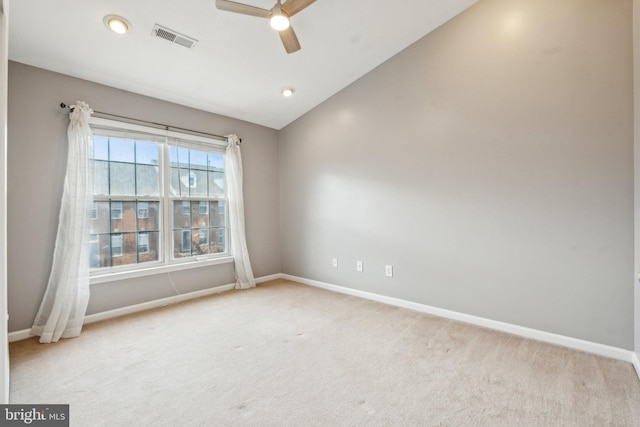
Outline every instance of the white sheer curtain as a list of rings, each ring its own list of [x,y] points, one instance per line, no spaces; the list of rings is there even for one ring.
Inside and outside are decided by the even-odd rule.
[[[68,147],[67,168],[59,217],[59,222],[53,258],[53,264],[47,288],[30,334],[40,336],[40,343],[56,342],[61,338],[75,337],[80,334],[89,299],[89,208],[92,204],[93,180],[92,166],[89,161],[93,150],[92,132],[89,126],[89,118],[93,112],[85,102],[79,102],[72,108],[68,130]]]
[[[235,264],[236,284],[236,289],[244,289],[254,287],[256,285],[251,266],[247,247],[245,229],[244,211],[243,190],[243,178],[241,154],[239,145],[240,141],[236,134],[227,135],[228,145],[226,152],[225,170],[227,185],[227,193],[229,208],[229,223],[230,231],[231,249]]]

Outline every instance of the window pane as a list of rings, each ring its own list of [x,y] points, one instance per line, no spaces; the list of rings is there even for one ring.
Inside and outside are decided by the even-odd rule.
[[[191,204],[191,217],[192,224],[191,222],[193,228],[208,227],[209,223],[209,216],[207,210],[203,215],[202,210],[202,203],[206,207],[208,202],[192,201]]]
[[[135,196],[135,164],[117,163],[110,162],[110,194],[115,195],[120,195]]]
[[[187,196],[190,194],[189,191],[189,186],[192,181],[191,182],[190,174],[188,169],[181,169],[179,170],[180,176],[180,195],[183,196]]]
[[[200,201],[199,203],[198,201],[199,209],[199,214],[204,215],[208,215],[209,206],[207,201]]]
[[[122,235],[120,234],[113,234],[115,235],[111,235],[111,240],[112,256],[121,256],[122,254]]]
[[[100,266],[99,263],[99,240],[97,235],[91,235],[90,238],[90,268],[95,268]]]
[[[186,212],[183,208],[183,201],[174,201],[174,221],[173,228],[175,229],[190,228],[191,224],[191,217],[188,208]]]
[[[103,160],[108,161],[109,157],[109,148],[108,137],[103,137],[97,136],[93,138],[94,150],[94,158],[97,160]]]
[[[174,257],[179,258],[191,256],[191,230],[174,230]]]
[[[214,171],[223,171],[224,169],[224,156],[219,154],[208,153],[208,162],[209,170]]]
[[[149,214],[149,203],[146,201],[138,201],[137,206],[138,218],[140,219],[144,218],[148,218]]]
[[[192,236],[192,255],[198,255],[207,254],[209,253],[208,236],[208,229],[193,229]]]
[[[178,168],[174,168],[172,167],[170,171],[170,195],[173,196],[181,196],[180,189],[180,183],[179,170]]]
[[[111,210],[112,214],[111,227],[111,232],[134,231],[136,230],[136,202],[134,201],[122,202],[112,201],[112,206]],[[118,208],[121,204],[121,217],[117,218]]]
[[[138,262],[144,262],[155,261],[159,260],[159,232],[147,232],[149,233],[144,233],[148,242],[148,251],[143,253],[138,252]]]
[[[90,233],[93,234],[105,233],[109,233],[110,229],[110,210],[108,201],[101,201],[93,203],[96,208],[96,217],[91,219],[90,224]]]
[[[133,140],[129,140],[114,138],[109,138],[109,160],[113,162],[121,162],[134,163],[135,159],[135,144]]]
[[[99,195],[109,195],[109,163],[105,161],[94,161],[94,194]]]
[[[111,236],[112,252],[113,256],[112,261],[113,266],[129,264],[135,264],[137,261],[137,233],[123,233],[121,234],[114,234]]]
[[[135,147],[136,151],[136,163],[140,164],[155,165],[159,165],[158,156],[159,151],[157,143],[155,143],[140,141],[136,141]]]
[[[225,219],[226,215],[225,202],[223,201],[211,201],[210,204],[210,225],[218,227],[225,225],[226,221]]]
[[[159,180],[158,167],[154,166],[140,165],[136,165],[137,195],[142,196],[159,196]]]
[[[190,173],[190,190],[190,196],[207,196],[207,172],[200,170],[191,170]]]
[[[211,197],[219,197],[224,196],[224,173],[216,172],[208,172],[209,185],[208,194]]]
[[[110,234],[104,234],[102,235],[91,235],[90,262],[90,268],[109,267],[111,264]]]
[[[206,170],[208,161],[207,160],[207,153],[200,151],[190,150],[190,165],[191,169]]]
[[[138,233],[138,252],[139,254],[148,252],[149,250],[149,238],[148,233],[144,232],[145,233]]]
[[[210,228],[210,252],[214,253],[225,252],[225,228]]]
[[[138,202],[138,230],[144,231],[149,230],[157,231],[159,228],[159,202]],[[145,217],[141,216],[140,213],[145,213],[148,215]],[[146,210],[144,209],[146,206]]]
[[[170,167],[177,167],[178,165],[178,148],[174,146],[170,146],[169,149]]]
[[[189,149],[183,148],[177,148],[178,163],[178,167],[188,169],[189,167]]]

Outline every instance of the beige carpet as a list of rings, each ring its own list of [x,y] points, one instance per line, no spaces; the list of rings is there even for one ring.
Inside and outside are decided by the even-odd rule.
[[[244,291],[235,291],[87,326],[81,337],[45,346],[32,339],[11,344],[11,403],[69,403],[72,427],[112,426],[511,426],[640,426],[640,384],[630,364],[533,341],[407,310],[279,280]]]

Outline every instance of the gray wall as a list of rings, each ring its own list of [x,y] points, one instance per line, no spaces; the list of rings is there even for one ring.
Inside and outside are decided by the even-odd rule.
[[[72,103],[82,99],[96,110],[217,134],[237,133],[242,139],[245,195],[247,240],[255,277],[280,273],[278,161],[277,132],[272,129],[169,103],[17,63],[9,62],[8,167],[8,273],[9,331],[30,328],[45,290],[50,271],[66,162],[66,128],[68,124],[68,113],[59,108],[60,102]],[[148,277],[92,286],[88,314],[99,312],[175,295],[171,280],[181,294],[234,282],[233,264],[215,266]]]
[[[280,210],[283,273],[394,297],[632,350],[633,346],[633,102],[631,0],[483,0],[336,95],[280,132]],[[384,277],[384,264],[393,264],[395,278]],[[364,273],[354,271],[357,259],[364,261]],[[339,257],[339,268],[331,268],[331,257]]]

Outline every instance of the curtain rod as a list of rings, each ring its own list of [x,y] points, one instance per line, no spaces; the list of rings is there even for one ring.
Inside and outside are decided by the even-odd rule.
[[[159,123],[124,116],[108,113],[93,110],[94,114],[102,116],[127,120],[145,124],[151,125],[162,128],[166,130],[178,130],[192,133],[196,134],[205,135],[223,141],[228,142],[228,138],[224,136],[200,131],[183,128]],[[66,105],[63,101],[60,105],[60,108],[64,109],[69,108],[72,113],[74,107]],[[243,140],[239,139],[240,144]]]

